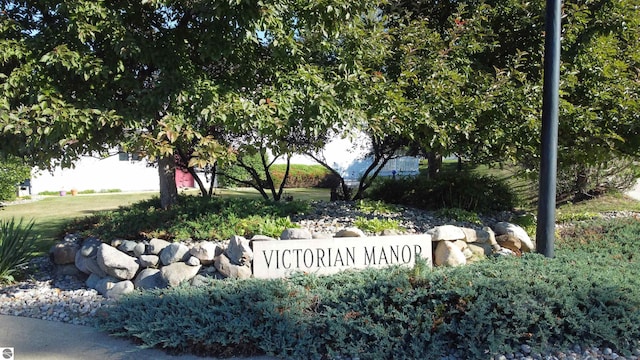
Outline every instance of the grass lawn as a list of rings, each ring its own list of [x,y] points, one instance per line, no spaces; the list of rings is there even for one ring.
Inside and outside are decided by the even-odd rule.
[[[99,211],[114,209],[156,196],[157,192],[144,192],[140,193],[116,193],[94,194],[61,197],[57,196],[46,197],[41,200],[20,204],[6,206],[0,210],[0,219],[22,218],[26,221],[35,220],[34,231],[40,237],[37,247],[39,252],[47,252],[52,245],[61,238],[61,230],[67,222],[73,219],[92,215]],[[329,200],[329,189],[313,189],[286,189],[285,194],[300,200]],[[223,189],[217,190],[216,196],[227,197],[245,197],[260,198],[260,194],[255,189],[239,188],[233,189]],[[196,196],[198,191],[186,191]]]

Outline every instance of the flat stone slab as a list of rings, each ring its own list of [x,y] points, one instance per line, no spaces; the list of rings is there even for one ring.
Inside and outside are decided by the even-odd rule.
[[[380,268],[394,265],[413,266],[418,257],[423,258],[431,267],[432,261],[432,245],[431,236],[427,234],[418,235],[402,235],[371,237],[334,238],[324,239],[260,241],[253,242],[253,276],[257,278],[279,278],[286,277],[296,272],[314,273],[320,275],[333,274],[346,269]]]

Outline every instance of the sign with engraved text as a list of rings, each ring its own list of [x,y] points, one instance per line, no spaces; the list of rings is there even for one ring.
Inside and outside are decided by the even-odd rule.
[[[320,274],[331,274],[348,269],[361,269],[371,267],[377,268],[398,265],[413,266],[418,256],[431,265],[432,251],[431,237],[427,234],[407,235],[370,237],[297,240],[253,241],[253,275],[257,278],[276,278],[285,277],[295,272],[302,272]]]

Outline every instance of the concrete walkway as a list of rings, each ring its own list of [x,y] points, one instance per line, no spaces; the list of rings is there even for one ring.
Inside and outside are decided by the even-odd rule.
[[[143,360],[147,359],[162,360],[198,360],[215,359],[208,357],[199,357],[191,355],[172,356],[158,349],[142,349],[127,340],[112,337],[105,333],[91,327],[14,316],[0,315],[0,348],[13,348],[15,357],[5,357],[9,354],[3,353],[1,359],[30,360],[98,360]],[[276,358],[265,356],[242,358],[246,360],[275,360]]]

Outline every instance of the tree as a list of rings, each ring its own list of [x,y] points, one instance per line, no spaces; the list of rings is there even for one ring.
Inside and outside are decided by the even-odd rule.
[[[16,198],[17,192],[17,186],[31,177],[31,168],[24,163],[21,159],[11,156],[4,158],[0,158],[0,200],[12,200]]]
[[[152,0],[132,3],[128,1],[97,2],[81,0],[73,2],[0,1],[0,46],[2,50],[0,61],[0,140],[2,152],[28,156],[33,163],[49,167],[56,165],[70,166],[81,155],[120,144],[158,160],[162,206],[167,207],[176,201],[174,154],[190,152],[188,166],[213,166],[217,160],[233,156],[232,149],[221,142],[211,130],[217,128],[238,128],[244,122],[268,128],[267,121],[276,127],[284,125],[277,116],[252,116],[251,110],[258,109],[263,114],[269,111],[262,89],[284,89],[288,84],[272,85],[284,74],[284,79],[292,79],[307,62],[309,53],[304,37],[331,38],[371,3],[336,0],[314,3],[299,0],[251,1],[168,1]]]

